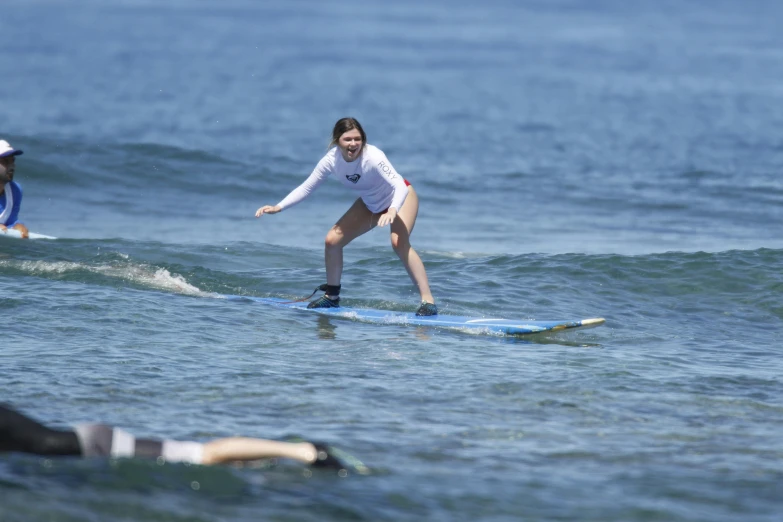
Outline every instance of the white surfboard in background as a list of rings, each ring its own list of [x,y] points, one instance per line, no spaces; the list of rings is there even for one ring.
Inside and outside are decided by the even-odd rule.
[[[21,238],[21,234],[18,230],[14,229],[8,229],[4,230],[0,230],[0,237],[4,237]],[[29,239],[57,239],[56,237],[30,232],[29,233]]]

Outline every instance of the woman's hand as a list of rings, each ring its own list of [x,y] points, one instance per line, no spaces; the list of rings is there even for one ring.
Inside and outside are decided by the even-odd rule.
[[[379,217],[378,222],[378,226],[381,227],[392,224],[397,216],[397,211],[395,208],[391,207],[383,214]]]
[[[25,225],[20,223],[16,223],[12,228],[19,231],[20,233],[22,238],[27,239],[29,238],[29,231]]]
[[[272,214],[279,213],[282,209],[276,205],[275,206],[267,205],[258,209],[255,214],[256,218],[260,217],[264,214]]]

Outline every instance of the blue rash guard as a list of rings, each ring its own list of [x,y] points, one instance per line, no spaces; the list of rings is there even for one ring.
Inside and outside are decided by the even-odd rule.
[[[0,196],[0,224],[10,228],[19,223],[18,216],[20,210],[22,198],[22,190],[20,185],[14,181],[10,181],[4,186],[4,191]]]

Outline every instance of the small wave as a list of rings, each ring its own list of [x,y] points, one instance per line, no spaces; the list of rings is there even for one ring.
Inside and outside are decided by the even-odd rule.
[[[76,262],[58,261],[33,261],[1,260],[0,267],[18,270],[26,274],[42,276],[53,275],[57,276],[74,273],[87,272],[128,281],[147,288],[188,295],[213,297],[215,294],[203,291],[191,284],[182,276],[178,274],[173,274],[166,269],[147,265],[115,265],[107,264],[92,266]]]
[[[14,269],[33,275],[62,274],[79,270],[86,269],[85,265],[73,262],[59,262],[37,261],[26,261],[4,260],[0,262],[0,267]]]
[[[171,274],[166,268],[157,268],[143,265],[139,266],[130,265],[125,267],[103,266],[94,267],[91,270],[97,273],[130,281],[140,285],[162,290],[189,295],[203,296],[207,296],[212,294],[203,291],[187,282],[181,275],[175,274]]]

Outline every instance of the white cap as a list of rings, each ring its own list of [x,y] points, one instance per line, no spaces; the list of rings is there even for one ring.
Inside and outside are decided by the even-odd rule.
[[[23,154],[23,151],[14,149],[8,142],[4,140],[0,140],[0,157],[14,156]]]

